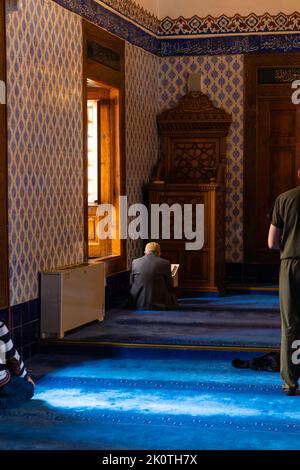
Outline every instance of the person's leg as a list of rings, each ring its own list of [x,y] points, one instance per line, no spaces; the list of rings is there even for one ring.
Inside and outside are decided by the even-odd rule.
[[[279,286],[280,298],[281,322],[281,353],[280,357],[281,361],[281,376],[284,382],[284,389],[296,389],[298,386],[298,379],[300,375],[299,365],[293,364],[292,360],[292,356],[296,349],[293,344],[295,340],[300,340],[300,259],[288,259],[282,260],[280,270],[280,282]]]
[[[34,394],[34,386],[25,379],[20,377],[12,377],[9,383],[4,386],[0,388],[0,409],[12,408],[20,406],[31,399]]]

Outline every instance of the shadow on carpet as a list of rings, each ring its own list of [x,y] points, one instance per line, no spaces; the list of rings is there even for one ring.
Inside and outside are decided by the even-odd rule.
[[[225,297],[209,299],[190,298],[180,299],[180,309],[169,311],[156,311],[114,310],[107,312],[105,320],[100,323],[93,323],[66,334],[65,339],[79,341],[132,343],[190,345],[264,347],[280,347],[280,319],[278,295],[230,295]]]

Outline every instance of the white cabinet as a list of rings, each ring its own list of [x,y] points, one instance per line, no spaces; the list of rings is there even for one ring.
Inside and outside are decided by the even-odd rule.
[[[99,263],[80,265],[66,269],[44,272],[41,273],[41,338],[63,338],[65,332],[95,320],[102,321],[105,315],[105,263]]]

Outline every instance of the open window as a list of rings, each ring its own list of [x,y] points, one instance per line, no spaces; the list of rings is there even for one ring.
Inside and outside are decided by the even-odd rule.
[[[0,308],[4,308],[8,306],[8,253],[7,230],[7,170],[6,147],[6,120],[4,96],[5,70],[5,25],[4,2],[0,2],[0,79],[1,83],[0,92],[0,257],[1,261],[0,266]]]
[[[119,220],[116,216],[115,238],[103,238],[99,237],[99,224],[101,218],[97,212],[99,204],[110,204],[115,208],[117,216],[119,209],[120,185],[120,145],[119,130],[120,94],[118,89],[97,83],[88,81],[88,95],[87,106],[88,120],[87,129],[88,141],[87,145],[88,155],[88,254],[90,258],[102,258],[117,257],[121,256],[121,243],[119,231]]]
[[[85,189],[86,259],[99,259],[107,261],[108,272],[117,272],[126,269],[126,241],[120,239],[119,200],[120,196],[126,194],[125,179],[125,107],[124,42],[118,38],[84,21],[84,102],[85,124],[84,128],[85,154],[85,174],[86,182]],[[114,237],[104,237],[101,223],[108,214],[99,212],[99,206],[103,207],[104,204],[109,204],[114,208],[116,216],[114,231]]]

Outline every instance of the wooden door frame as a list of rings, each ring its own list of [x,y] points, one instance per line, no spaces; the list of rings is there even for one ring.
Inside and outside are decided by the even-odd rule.
[[[256,125],[258,87],[257,80],[257,69],[260,67],[273,67],[277,66],[292,67],[300,63],[300,53],[272,53],[270,54],[246,54],[244,60],[244,119],[244,182],[243,199],[244,221],[243,227],[244,255],[244,263],[256,264],[260,262],[251,260],[252,254],[250,250],[251,244],[251,234],[248,230],[250,220],[253,215],[253,211],[247,202],[249,202],[252,190],[255,186],[256,173],[253,169],[254,162],[256,162],[257,144],[257,132]],[[286,83],[283,92],[283,98],[286,97]],[[291,96],[293,91],[291,87]],[[253,157],[255,154],[255,160]]]
[[[6,104],[0,104],[0,188],[2,187],[0,202],[0,230],[3,231],[3,246],[0,252],[1,262],[3,263],[4,275],[3,285],[0,285],[1,292],[0,297],[0,308],[4,308],[8,307],[9,303],[8,267],[8,216],[7,212],[8,208],[7,199],[7,134],[6,108]],[[5,25],[5,1],[1,0],[0,3],[0,80],[6,82],[6,48]]]
[[[102,77],[102,82],[109,86],[118,88],[120,92],[120,105],[121,109],[120,118],[120,195],[126,195],[126,136],[125,113],[125,41],[92,24],[85,20],[82,20],[83,34],[83,126],[84,182],[84,258],[87,263],[88,259],[88,207],[87,202],[88,198],[87,155],[87,114],[86,110],[87,102],[87,78],[97,81]],[[118,53],[120,57],[120,71],[114,70],[104,65],[88,60],[87,53],[87,42],[89,39],[94,41],[111,50]],[[104,260],[107,266],[107,274],[111,274],[121,272],[127,270],[127,240],[121,240],[121,255]]]

